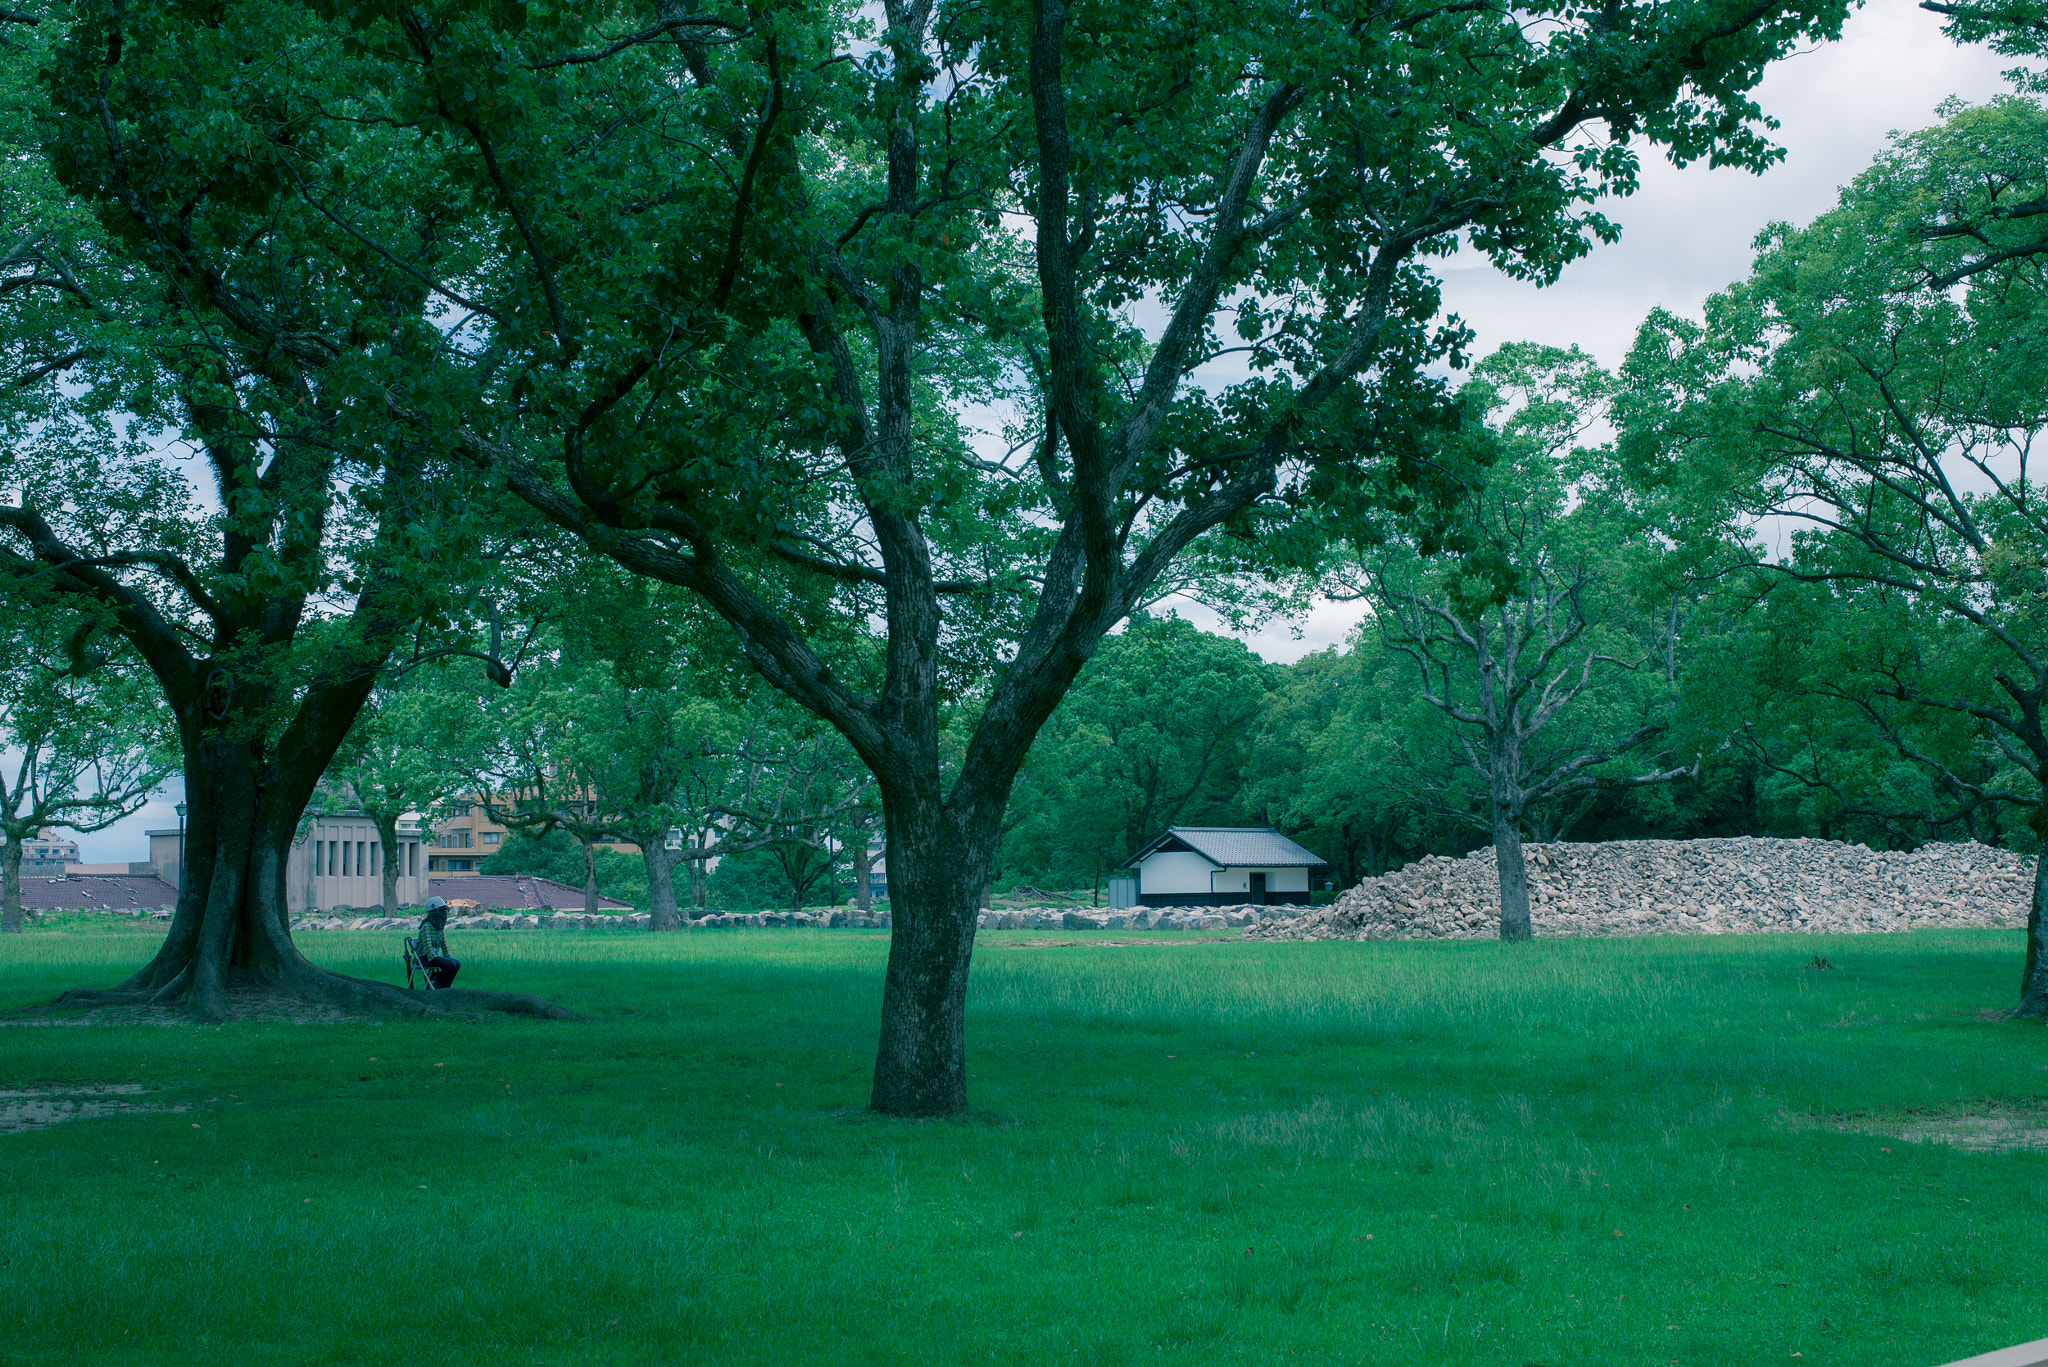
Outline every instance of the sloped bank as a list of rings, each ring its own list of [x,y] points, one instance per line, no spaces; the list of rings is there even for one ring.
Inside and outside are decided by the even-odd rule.
[[[1867,933],[1926,927],[2024,927],[2033,878],[2032,859],[1977,843],[1928,845],[1911,852],[1875,851],[1859,845],[1810,839],[1726,839],[1527,845],[1533,929],[1538,937],[1782,932]],[[1265,939],[1479,939],[1498,935],[1499,883],[1492,849],[1486,847],[1462,858],[1434,856],[1355,886],[1331,905],[1300,917],[1263,923],[1247,933]]]

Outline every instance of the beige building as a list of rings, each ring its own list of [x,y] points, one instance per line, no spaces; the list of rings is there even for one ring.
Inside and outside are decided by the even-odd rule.
[[[294,913],[342,907],[377,907],[383,903],[384,860],[391,859],[398,864],[396,894],[400,907],[419,907],[428,895],[428,861],[422,848],[422,832],[417,817],[401,818],[396,828],[396,849],[384,851],[376,825],[368,816],[355,812],[344,812],[316,819],[293,849],[287,867],[287,904]]]
[[[437,877],[474,875],[481,872],[481,863],[497,852],[513,835],[509,828],[490,819],[487,808],[479,802],[472,802],[463,813],[436,823],[426,855],[428,874]],[[639,846],[624,842],[599,842],[599,847],[627,854],[639,854]]]
[[[314,819],[290,852],[286,877],[287,907],[292,914],[342,907],[379,907],[383,899],[383,866],[387,857],[374,821],[360,812],[342,812]],[[421,906],[428,894],[428,860],[422,848],[422,833],[416,816],[398,822],[396,858],[399,864],[396,894],[400,907]],[[176,887],[181,878],[182,833],[173,829],[148,831],[151,858],[148,865],[160,878]]]

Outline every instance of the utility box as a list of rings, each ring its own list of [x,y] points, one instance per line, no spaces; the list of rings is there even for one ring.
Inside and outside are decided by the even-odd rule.
[[[1125,909],[1138,905],[1139,887],[1138,875],[1121,873],[1109,875],[1107,882],[1108,906],[1113,909]]]

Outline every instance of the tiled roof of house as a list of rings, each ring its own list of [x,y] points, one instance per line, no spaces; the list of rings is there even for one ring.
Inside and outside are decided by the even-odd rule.
[[[22,906],[35,910],[84,910],[129,911],[175,907],[177,900],[176,887],[154,875],[68,875],[60,877],[26,874],[20,878]]]
[[[498,908],[508,910],[583,910],[584,890],[557,881],[530,875],[496,875],[484,874],[429,879],[430,893],[453,901],[459,899],[473,901],[483,908]],[[603,910],[631,910],[630,904],[601,896],[597,906]]]
[[[1184,845],[1219,867],[1323,867],[1328,862],[1270,828],[1223,828],[1173,827],[1146,845],[1124,862],[1123,867],[1132,867],[1149,855],[1175,842]]]

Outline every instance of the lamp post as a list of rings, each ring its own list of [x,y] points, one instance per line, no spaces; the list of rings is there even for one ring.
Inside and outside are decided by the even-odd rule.
[[[182,800],[174,806],[179,820],[178,835],[178,856],[176,870],[177,875],[175,887],[182,896],[183,867],[185,848],[185,821],[187,806]]]

